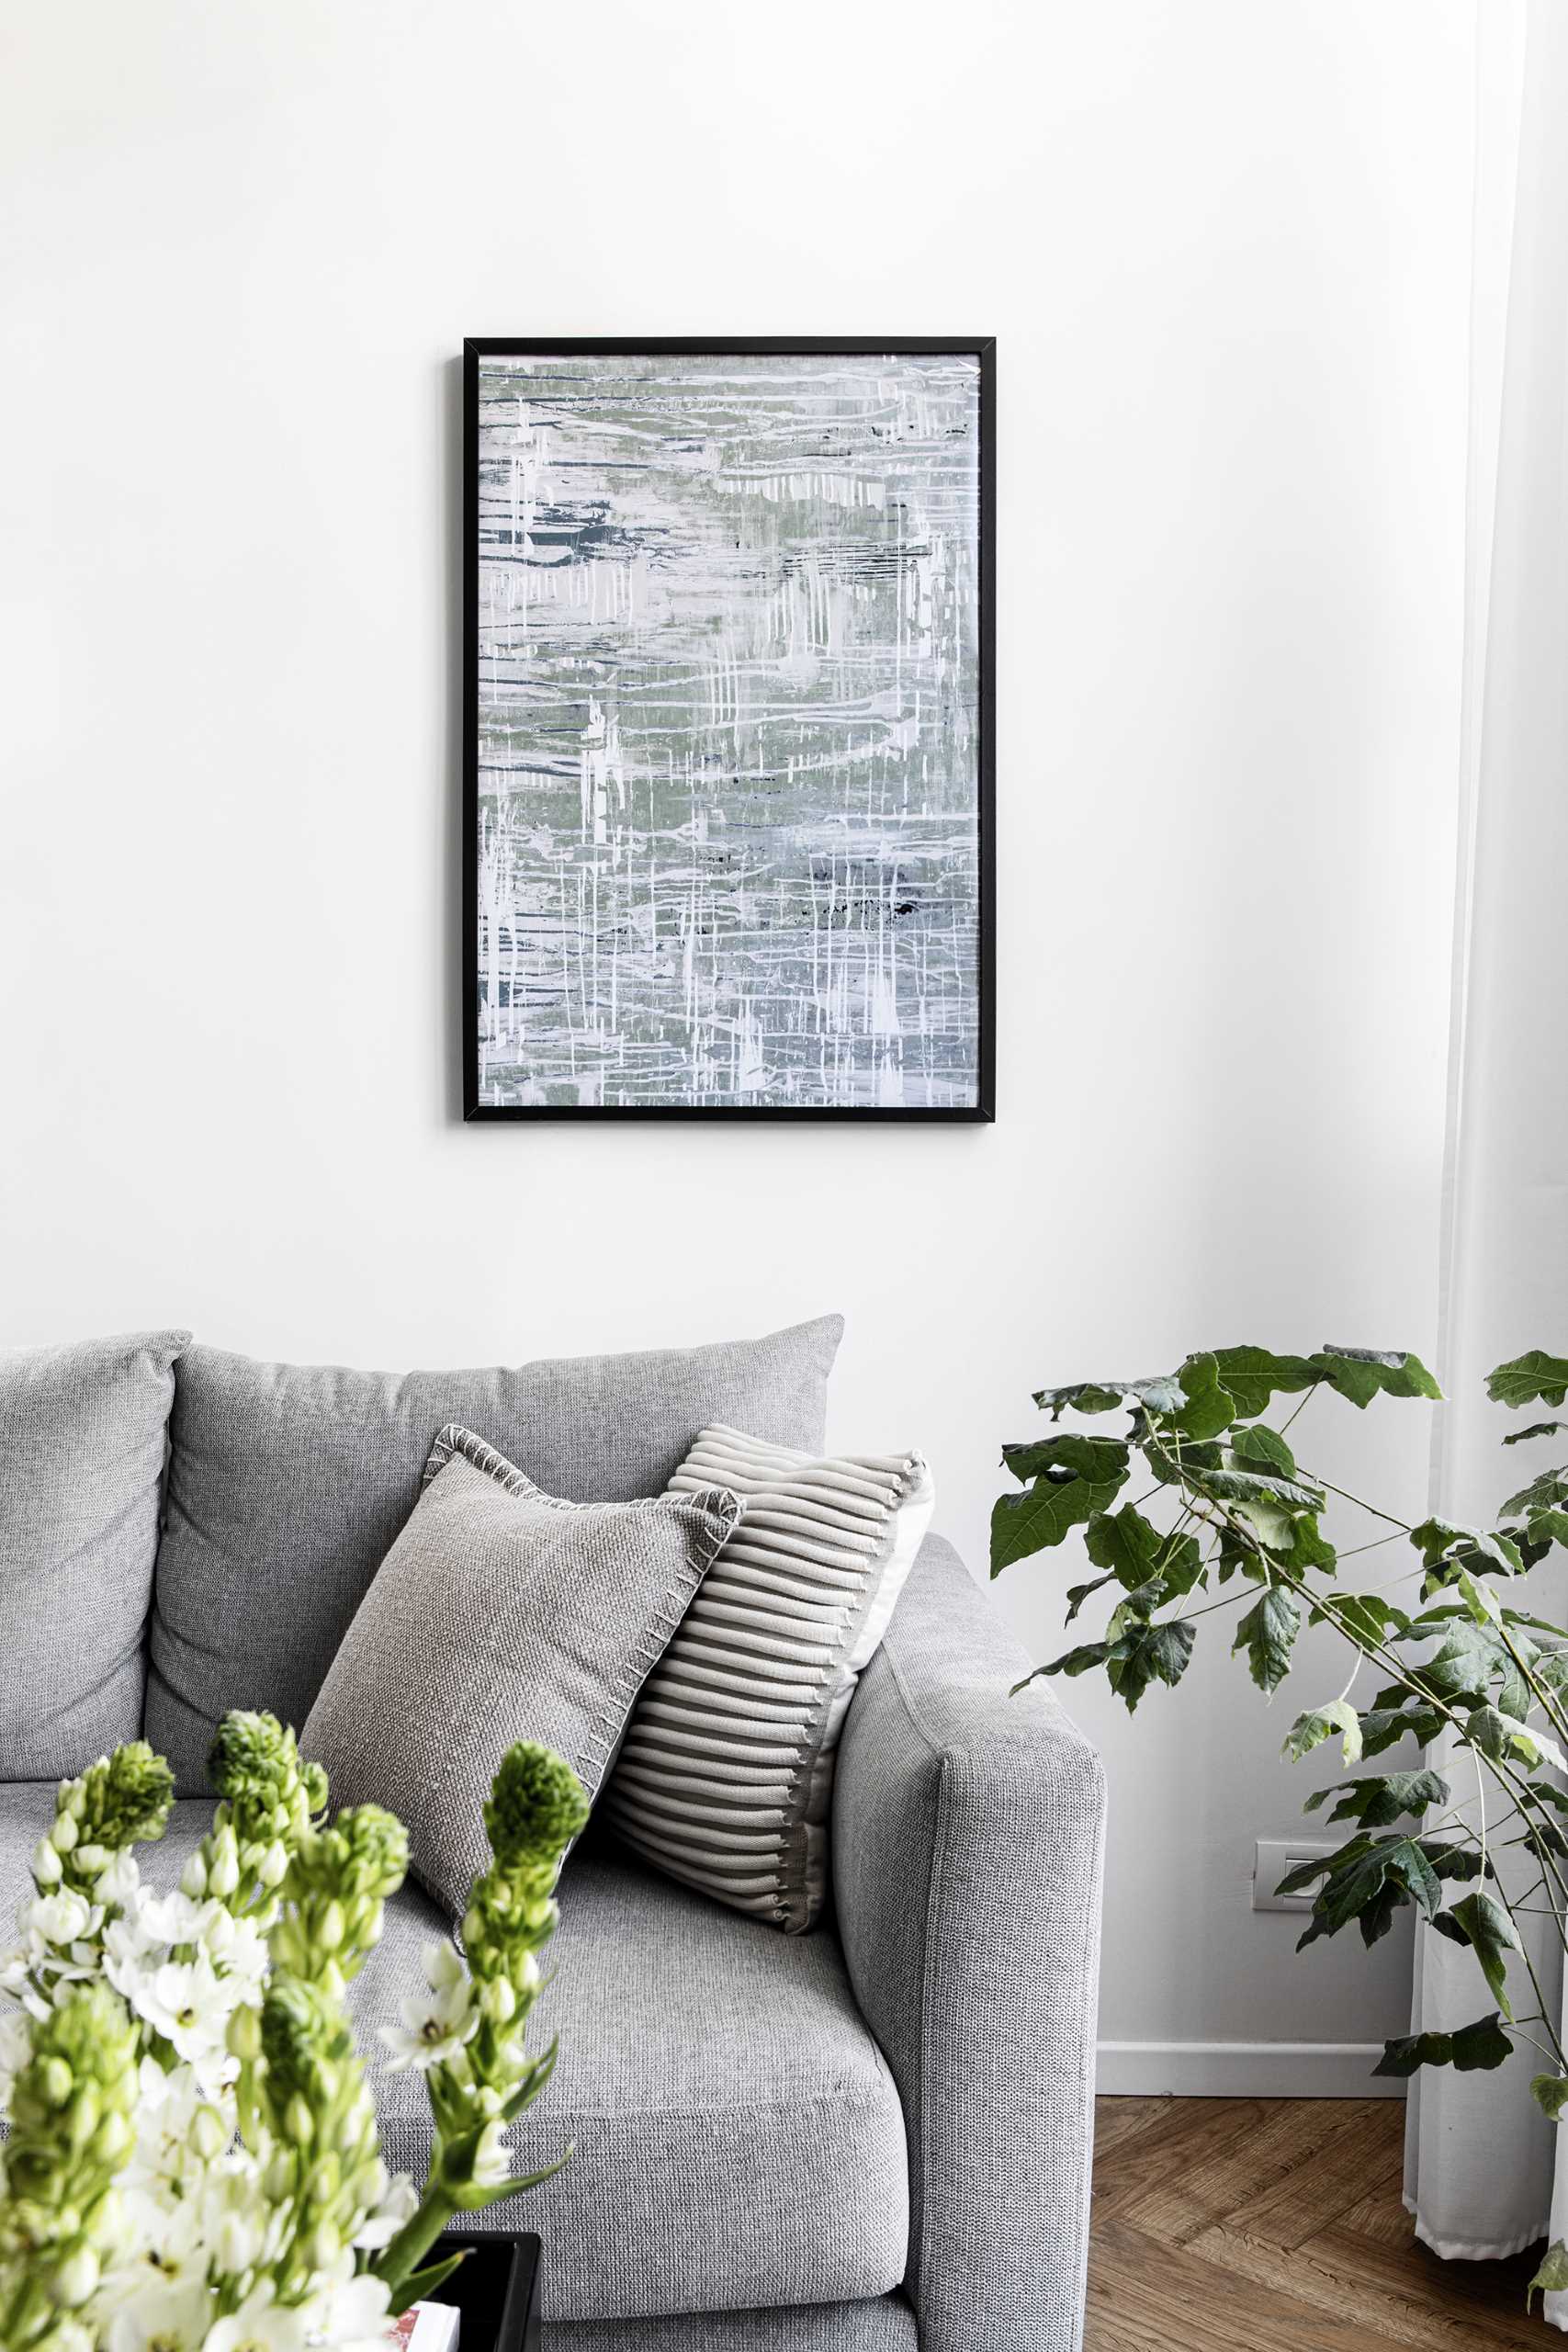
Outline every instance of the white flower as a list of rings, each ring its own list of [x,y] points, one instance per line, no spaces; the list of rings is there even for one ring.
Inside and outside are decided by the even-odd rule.
[[[390,2177],[380,2198],[354,2236],[353,2245],[357,2249],[373,2252],[381,2251],[418,2209],[418,2192],[412,2180],[406,2173]]]
[[[201,2352],[303,2352],[307,2342],[305,2320],[300,2311],[277,2305],[273,2300],[270,2282],[249,2295],[237,2312],[218,2321],[208,2332]]]
[[[131,1848],[118,1849],[96,1882],[96,1892],[100,1901],[107,1906],[127,1907],[135,1902],[141,1884],[139,1864]]]
[[[118,1987],[135,2011],[170,2041],[178,2056],[190,2064],[222,2056],[231,2002],[225,2000],[210,1962],[199,1954],[194,1961],[127,1970]]]
[[[62,1887],[51,1894],[37,1896],[25,1914],[26,1926],[41,1943],[63,1949],[85,1937],[103,1917],[76,1891]]]
[[[389,2064],[389,2073],[412,2067],[422,2071],[452,2060],[478,2029],[479,2018],[466,1969],[449,1945],[431,1945],[425,1953],[425,1968],[430,1989],[424,2000],[411,1996],[400,2005],[400,2026],[378,2028],[378,2037],[392,2054]]]
[[[385,2283],[370,2275],[353,2276],[351,2256],[344,2256],[302,2308],[310,2337],[344,2352],[383,2352],[389,2291]]]
[[[476,2153],[473,2177],[476,2184],[486,2188],[497,2186],[511,2177],[510,2155],[502,2136],[504,2126],[497,2120],[486,2124],[480,2135]]]
[[[172,2283],[152,2280],[118,2308],[109,2322],[105,2340],[107,2352],[197,2352],[209,2331],[211,2316],[211,2296],[200,2278]]]
[[[9,2109],[11,2092],[17,2075],[28,2063],[31,2049],[30,2028],[26,2015],[18,2007],[9,2007],[0,2013],[0,2110]]]

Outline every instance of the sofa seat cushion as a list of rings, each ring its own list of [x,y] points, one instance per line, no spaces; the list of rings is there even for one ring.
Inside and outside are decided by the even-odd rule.
[[[455,1421],[494,1447],[545,1492],[578,1502],[618,1502],[660,1493],[707,1421],[729,1420],[779,1444],[819,1448],[826,1411],[826,1385],[843,1324],[833,1315],[759,1339],[695,1348],[404,1374],[265,1363],[202,1345],[187,1350],[177,1365],[166,1523],[157,1557],[145,1735],[174,1768],[182,1794],[207,1789],[207,1758],[218,1719],[231,1707],[267,1709],[299,1730],[377,1570],[417,1501],[421,1477],[439,1430]]]
[[[545,1961],[553,1978],[534,2016],[535,2039],[558,2034],[561,2052],[554,2078],[512,2135],[528,2169],[551,2162],[570,2140],[577,2152],[561,2176],[479,2220],[479,2225],[538,2229],[546,2244],[542,2301],[547,2319],[582,2321],[851,2301],[885,2295],[903,2278],[908,2248],[908,2156],[897,2088],[853,2000],[835,1936],[791,1939],[592,1844],[573,1854],[560,1885],[561,1923]],[[383,1941],[353,1989],[362,2050],[420,1984],[423,1949],[446,1928],[425,1895],[409,1887],[389,1905]],[[0,1912],[9,1923],[28,1892],[28,1857],[52,1814],[51,1788],[0,1787]],[[423,2179],[429,2151],[423,2079],[371,2065],[388,2162]],[[211,1819],[207,1802],[183,1802],[162,1846],[140,1850],[148,1879],[170,1885]]]

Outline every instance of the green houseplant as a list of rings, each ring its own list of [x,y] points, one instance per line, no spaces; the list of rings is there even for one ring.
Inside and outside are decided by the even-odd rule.
[[[1419,2067],[1495,2068],[1522,2042],[1540,2057],[1531,2093],[1553,2122],[1568,2115],[1568,2057],[1520,1930],[1529,1913],[1568,1951],[1568,1631],[1509,1602],[1509,1586],[1568,1536],[1568,1467],[1546,1470],[1506,1499],[1494,1526],[1472,1527],[1429,1516],[1410,1522],[1334,1485],[1301,1461],[1289,1431],[1313,1396],[1325,1392],[1363,1409],[1378,1396],[1440,1399],[1437,1381],[1414,1354],[1327,1347],[1302,1356],[1245,1345],[1192,1352],[1171,1375],[1046,1388],[1034,1400],[1053,1419],[1127,1414],[1116,1434],[1067,1428],[1003,1451],[1018,1487],[995,1503],[991,1532],[992,1577],[1079,1532],[1094,1576],[1067,1590],[1067,1623],[1101,1594],[1111,1605],[1102,1633],[1036,1670],[1046,1677],[1100,1671],[1131,1712],[1153,1685],[1180,1682],[1206,1618],[1223,1614],[1256,1685],[1269,1697],[1288,1677],[1303,1624],[1329,1624],[1350,1652],[1348,1679],[1294,1716],[1283,1749],[1295,1759],[1337,1739],[1348,1772],[1408,1742],[1412,1752],[1440,1744],[1442,1770],[1422,1759],[1399,1770],[1362,1770],[1306,1800],[1346,1833],[1337,1850],[1289,1874],[1280,1890],[1315,1891],[1303,1946],[1356,1925],[1370,1947],[1408,1905],[1427,1927],[1472,1951],[1488,2006],[1462,2029],[1389,2041],[1377,2073],[1407,2076]],[[1489,1375],[1489,1396],[1514,1410],[1568,1398],[1568,1360],[1533,1350]],[[1366,1515],[1377,1532],[1343,1549],[1325,1531],[1330,1498]],[[1568,2245],[1551,2245],[1531,2289],[1568,2290]],[[1555,1434],[1568,1424],[1541,1419],[1506,1432],[1505,1445]],[[1148,1491],[1122,1499],[1137,1463]],[[1449,1751],[1466,1785],[1457,1796]],[[1377,1687],[1357,1696],[1364,1672]]]

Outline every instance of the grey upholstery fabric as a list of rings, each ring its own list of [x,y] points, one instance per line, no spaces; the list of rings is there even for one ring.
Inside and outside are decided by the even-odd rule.
[[[903,2276],[908,2245],[908,2165],[898,2094],[850,1992],[841,1955],[830,1934],[792,1939],[630,1863],[581,1849],[570,1860],[560,1887],[561,1924],[547,1955],[554,1978],[536,2011],[536,2035],[560,2034],[561,2056],[552,2081],[513,2135],[530,2166],[552,2161],[570,2138],[578,2151],[564,2173],[516,2203],[475,2217],[477,2225],[536,2227],[547,2246],[545,2317],[558,2320],[628,2320],[672,2312],[740,2312],[789,2303],[840,2305],[885,2297]],[[389,1907],[384,1939],[353,1988],[362,2048],[415,1984],[424,1945],[446,1931],[442,1916],[418,1890],[405,1890]],[[27,1888],[28,1857],[52,1812],[51,1787],[0,1788],[0,1920],[9,1923]],[[896,2312],[874,2302],[849,2334],[727,2334],[717,2327],[691,2340],[705,2352],[771,2352],[774,2343],[879,2352],[913,2343]],[[388,2160],[422,2178],[428,2155],[427,2108],[421,2078],[372,2069]],[[209,1803],[183,1803],[163,1847],[141,1849],[148,1878],[170,1885],[211,1818]]]
[[[540,1740],[569,1758],[592,1800],[649,1670],[657,1664],[719,1548],[739,1520],[738,1498],[722,1490],[588,1506],[544,1495],[516,1467],[470,1432],[448,1426],[432,1450],[419,1502],[379,1568],[341,1645],[301,1734],[301,1748],[327,1770],[334,1805],[379,1803],[407,1826],[412,1872],[456,1919],[466,1910],[474,1880],[491,1860],[481,1813],[502,1758],[514,1740]]]
[[[542,2331],[543,2352],[916,2352],[918,2335],[913,2311],[901,2294],[856,2302],[746,2312],[693,2314],[627,2323],[547,2323]]]
[[[0,1778],[21,1780],[75,1775],[101,1753],[140,1732],[145,1683],[145,1631],[152,1582],[174,1361],[190,1335],[168,1329],[55,1347],[0,1352]]]
[[[177,1369],[166,1528],[158,1557],[145,1725],[147,1737],[170,1759],[183,1791],[206,1789],[206,1758],[217,1720],[229,1706],[264,1707],[301,1726],[356,1607],[414,1503],[423,1465],[441,1427],[453,1420],[479,1433],[547,1491],[579,1501],[623,1500],[660,1492],[704,1425],[723,1419],[792,1446],[821,1447],[827,1379],[843,1325],[832,1316],[761,1339],[686,1350],[536,1363],[513,1369],[389,1374],[263,1363],[205,1346],[188,1350]]]
[[[743,1499],[743,1515],[638,1699],[605,1799],[605,1817],[631,1849],[687,1883],[791,1934],[808,1931],[820,1914],[828,1888],[827,1834],[836,1749],[859,1673],[881,1639],[928,1526],[934,1502],[933,1480],[919,1453],[817,1457],[721,1426],[705,1430],[671,1483],[672,1494],[724,1487]]]
[[[838,1923],[857,1997],[900,2086],[911,2139],[911,2245],[908,2289],[919,2314],[921,2352],[1076,2352],[1082,2339],[1105,1794],[1099,1758],[1040,1685],[1009,1698],[1028,1660],[991,1619],[951,1546],[929,1538],[879,1651],[862,1678],[840,1748],[832,1823]]]

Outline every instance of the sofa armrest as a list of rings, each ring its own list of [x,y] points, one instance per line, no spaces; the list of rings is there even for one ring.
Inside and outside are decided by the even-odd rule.
[[[951,1545],[934,1537],[923,1546],[884,1643],[863,1678],[851,1707],[836,1772],[832,1849],[839,1928],[855,1995],[898,2085],[909,2139],[911,2234],[907,2288],[918,2312],[922,2352],[1076,2352],[1081,2342],[1087,2250],[1105,1796],[1100,1758],[1040,1683],[1009,1697],[1030,1661],[992,1616]]]

